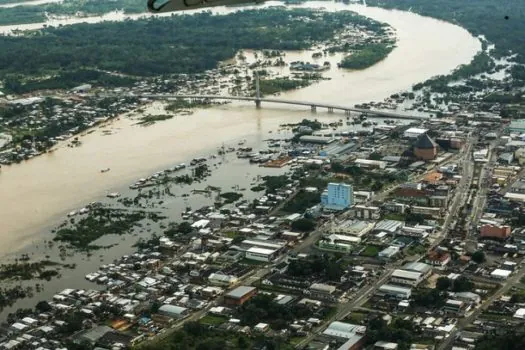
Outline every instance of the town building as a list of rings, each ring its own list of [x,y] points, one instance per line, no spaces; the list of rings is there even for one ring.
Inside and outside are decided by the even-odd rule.
[[[411,288],[408,288],[394,285],[390,284],[384,284],[377,289],[376,295],[384,297],[393,298],[400,300],[406,300],[410,298],[411,296]]]
[[[435,159],[437,155],[437,148],[438,146],[436,142],[430,138],[427,134],[422,134],[417,140],[414,146],[414,154],[417,159],[425,160],[426,161]]]
[[[480,231],[480,237],[484,238],[488,238],[505,239],[511,236],[511,227],[507,225],[496,225],[486,224],[481,226]]]
[[[448,252],[437,249],[428,253],[425,262],[431,265],[436,268],[440,269],[444,269],[444,268],[451,260],[450,254]]]
[[[230,291],[224,295],[224,304],[231,306],[238,306],[243,304],[250,299],[257,293],[257,289],[255,287],[247,286],[240,286]]]
[[[278,251],[274,249],[269,249],[256,247],[252,247],[245,251],[246,256],[245,254],[246,259],[258,261],[269,262],[273,260],[276,256],[278,252]]]
[[[347,235],[361,238],[368,233],[374,228],[374,224],[370,222],[363,221],[357,220],[348,220],[338,224],[334,225],[330,228],[330,232],[334,234],[343,235]]]
[[[352,206],[354,202],[353,194],[353,190],[352,186],[344,183],[329,183],[326,190],[322,193],[321,198],[321,203],[324,209],[336,211],[344,210]]]
[[[405,138],[409,138],[414,139],[419,137],[427,133],[428,131],[428,129],[418,128],[413,127],[406,130],[403,135]]]
[[[189,310],[186,308],[174,305],[166,304],[164,305],[163,305],[159,308],[157,313],[164,316],[171,318],[181,318],[189,314]]]
[[[509,132],[520,133],[520,134],[525,133],[525,119],[514,119],[516,120],[512,120],[510,124],[508,125],[507,129]]]
[[[366,327],[361,325],[356,325],[344,322],[334,321],[323,332],[324,336],[347,340],[338,349],[345,350],[359,350],[364,348],[366,337],[365,339]]]
[[[378,160],[364,159],[356,159],[354,163],[360,167],[362,168],[373,169],[384,169],[387,167],[388,163],[385,161]]]
[[[399,269],[395,269],[392,274],[390,281],[392,283],[403,285],[411,286],[415,287],[423,280],[423,276],[420,272],[410,271]]]

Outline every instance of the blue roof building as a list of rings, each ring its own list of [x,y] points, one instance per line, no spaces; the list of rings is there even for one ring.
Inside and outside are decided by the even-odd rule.
[[[340,211],[351,207],[354,203],[353,189],[351,185],[346,184],[342,183],[329,183],[326,190],[322,193],[321,198],[321,203],[324,209],[336,211]]]

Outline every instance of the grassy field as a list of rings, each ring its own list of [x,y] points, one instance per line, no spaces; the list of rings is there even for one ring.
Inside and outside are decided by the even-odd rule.
[[[369,245],[367,245],[364,251],[360,254],[361,256],[370,257],[376,257],[380,250],[377,246]]]
[[[202,318],[201,318],[199,322],[202,324],[213,325],[219,325],[224,323],[228,321],[228,320],[226,317],[208,314],[207,315]]]

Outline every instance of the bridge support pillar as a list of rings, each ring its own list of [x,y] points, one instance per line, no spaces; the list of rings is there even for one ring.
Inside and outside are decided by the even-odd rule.
[[[316,112],[316,106],[315,105],[311,105],[311,112]]]
[[[346,116],[350,116],[351,115],[351,111],[349,110],[345,110],[345,114]]]
[[[261,108],[261,101],[260,99],[256,99],[255,102],[256,107],[257,109]]]
[[[333,113],[334,112],[334,108],[330,107],[328,109],[328,113]]]

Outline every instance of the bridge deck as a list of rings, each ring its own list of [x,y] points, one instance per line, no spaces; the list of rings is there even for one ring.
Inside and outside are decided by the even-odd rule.
[[[270,98],[262,98],[238,96],[201,95],[151,94],[141,94],[137,95],[131,94],[128,96],[156,99],[174,99],[181,98],[188,99],[186,98],[195,99],[218,99],[225,100],[248,101],[282,104],[286,104],[302,106],[308,106],[314,108],[325,108],[331,110],[339,110],[347,112],[365,113],[368,115],[374,115],[382,117],[387,117],[401,119],[419,119],[423,120],[429,118],[424,116],[417,116],[387,111],[366,109],[351,107],[339,105],[305,101],[290,100]]]

